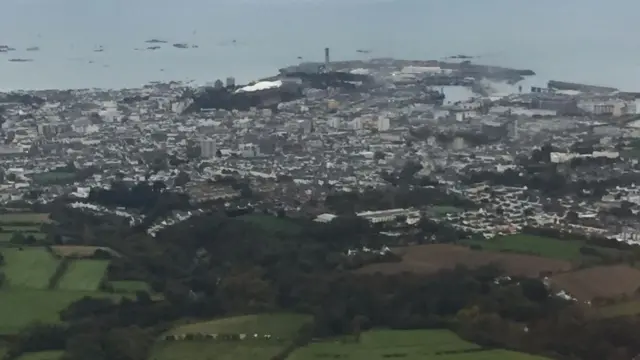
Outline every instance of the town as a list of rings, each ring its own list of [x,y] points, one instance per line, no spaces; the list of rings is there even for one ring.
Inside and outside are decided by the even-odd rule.
[[[400,331],[414,331],[422,340],[402,340],[436,359],[478,352],[491,359],[631,358],[640,352],[640,343],[617,345],[602,322],[640,314],[640,246],[640,113],[639,94],[604,86],[553,80],[542,86],[527,85],[535,71],[477,64],[464,54],[441,60],[401,60],[388,58],[334,62],[327,47],[322,61],[283,67],[276,75],[241,85],[229,76],[198,88],[183,82],[151,83],[136,89],[91,89],[14,91],[0,94],[0,249],[0,310],[0,331],[0,358],[13,359],[45,350],[70,359],[106,358],[178,360],[192,343],[234,347],[236,360],[267,351],[261,359],[348,357],[353,347],[396,339]],[[52,338],[44,345],[15,340],[28,325]],[[386,350],[375,350],[377,358],[419,356],[391,342]],[[560,334],[575,334],[580,343],[599,343],[598,351],[562,343]],[[46,290],[52,304],[33,314],[29,310]],[[384,316],[401,304],[409,304],[397,318]],[[117,345],[134,338],[137,345],[125,351]],[[348,336],[349,340],[324,343],[323,337]],[[619,329],[638,329],[640,324],[620,322]],[[103,349],[87,348],[83,344],[102,341]],[[193,359],[209,359],[193,349]],[[62,332],[75,341],[58,341]],[[528,341],[544,333],[545,342]],[[551,323],[554,316],[573,320]]]

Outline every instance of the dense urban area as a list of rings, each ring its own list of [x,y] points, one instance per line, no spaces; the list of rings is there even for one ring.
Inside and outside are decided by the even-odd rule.
[[[230,77],[199,88],[178,82],[152,83],[138,89],[107,90],[93,89],[6,92],[0,95],[0,357],[4,360],[232,360],[417,359],[450,360],[637,359],[640,354],[640,176],[640,117],[635,94],[608,87],[551,81],[544,87],[524,86],[535,72],[479,65],[462,54],[443,62],[384,59],[332,62],[327,48],[324,61],[283,68],[278,75],[240,86]]]

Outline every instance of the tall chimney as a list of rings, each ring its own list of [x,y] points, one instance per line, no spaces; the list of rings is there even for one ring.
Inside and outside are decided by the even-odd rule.
[[[325,68],[327,68],[328,70],[330,63],[330,50],[327,46],[327,48],[325,48]]]

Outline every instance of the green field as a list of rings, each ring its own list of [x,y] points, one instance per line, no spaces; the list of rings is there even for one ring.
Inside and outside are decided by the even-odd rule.
[[[276,355],[283,351],[286,344],[281,344],[270,342],[266,340],[256,341],[217,342],[216,341],[186,341],[160,342],[155,345],[148,360],[257,360],[270,360]]]
[[[23,223],[29,223],[36,224],[47,223],[51,221],[49,218],[49,214],[45,213],[36,213],[27,212],[23,213],[10,213],[0,214],[0,227],[3,224],[8,224],[16,222]]]
[[[0,243],[9,243],[13,235],[13,233],[7,232],[3,232],[1,233],[0,234]],[[36,238],[38,240],[42,240],[46,238],[46,234],[39,232],[35,232],[31,233],[23,232],[24,237],[28,236],[32,236]]]
[[[80,299],[85,296],[121,298],[113,294],[98,293],[94,292],[45,290],[25,289],[11,289],[9,290],[0,290],[0,334],[6,334],[15,333],[29,324],[37,321],[47,323],[55,323],[59,322],[59,312],[67,307],[71,303]]]
[[[251,334],[255,333],[262,334],[270,334],[275,337],[290,338],[294,336],[300,327],[311,320],[310,316],[295,314],[262,314],[258,315],[248,315],[225,318],[204,322],[200,322],[178,326],[165,334],[211,333],[212,334],[218,333],[233,334]]]
[[[287,360],[335,359],[368,360],[395,358],[411,360],[507,360],[541,360],[545,358],[503,350],[483,350],[480,346],[463,340],[453,333],[447,330],[374,330],[362,334],[359,342],[339,341],[332,341],[312,343],[293,352]]]
[[[114,292],[127,293],[134,293],[138,291],[142,291],[151,292],[150,285],[143,281],[111,281],[110,284],[113,288]]]
[[[73,260],[60,280],[57,285],[57,289],[64,290],[95,291],[99,290],[100,284],[106,273],[109,264],[109,260]]]
[[[7,283],[9,287],[42,289],[48,288],[49,280],[56,270],[60,262],[59,260],[55,258],[43,247],[26,247],[21,250],[20,248],[5,248],[1,250],[5,259],[5,264],[2,269],[6,276]]]
[[[20,231],[18,232],[28,233],[39,232],[40,230],[40,226],[38,225],[27,225],[23,226],[11,225],[2,225],[4,226],[0,226],[4,231],[9,232],[15,232]]]
[[[580,252],[580,248],[585,245],[580,241],[568,241],[545,237],[522,234],[516,234],[514,235],[502,236],[491,239],[483,240],[467,240],[462,243],[469,245],[480,245],[484,250],[499,251],[508,251],[533,254],[544,257],[572,261],[582,260],[583,256]]]
[[[640,314],[640,300],[632,300],[634,301],[629,301],[611,305],[601,307],[597,309],[600,316],[607,318],[626,316],[632,316]]]
[[[458,213],[463,211],[464,210],[457,207],[451,206],[434,206],[429,208],[428,212],[429,212],[437,216],[443,216],[450,213]]]
[[[195,360],[269,360],[284,350],[291,342],[297,334],[300,327],[311,320],[310,316],[291,314],[264,314],[260,315],[246,315],[178,326],[165,334],[207,333],[214,334],[249,334],[272,335],[271,339],[258,338],[241,341],[228,341],[208,340],[158,341],[151,352],[150,360],[180,360],[184,359]]]
[[[18,357],[17,360],[56,360],[60,359],[63,355],[65,351],[41,351],[43,352],[38,352],[26,353]]]
[[[271,215],[259,214],[253,213],[255,214],[251,214],[238,217],[237,219],[251,223],[258,226],[262,228],[266,231],[273,232],[279,232],[293,234],[297,233],[301,231],[300,225],[296,223],[292,220],[287,218],[281,218]]]

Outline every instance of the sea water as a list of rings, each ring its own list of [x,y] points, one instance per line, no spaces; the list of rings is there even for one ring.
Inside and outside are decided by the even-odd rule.
[[[17,48],[14,52],[0,54],[0,89],[119,87],[139,86],[150,81],[187,80],[204,83],[232,76],[240,83],[275,74],[279,68],[303,61],[323,61],[325,47],[330,47],[332,59],[362,59],[372,57],[390,57],[412,59],[438,59],[459,54],[477,56],[475,62],[531,69],[539,74],[538,79],[552,79],[614,86],[626,91],[640,91],[640,43],[636,41],[636,34],[640,33],[640,0],[368,0],[1,0],[0,5],[0,44]],[[156,51],[141,50],[153,45],[144,42],[153,38],[169,41]],[[172,43],[189,43],[199,48],[180,49],[173,47]],[[33,62],[9,62],[9,58],[31,58]],[[27,52],[26,47],[40,46],[40,51]],[[357,49],[371,50],[369,54],[357,53]]]

